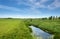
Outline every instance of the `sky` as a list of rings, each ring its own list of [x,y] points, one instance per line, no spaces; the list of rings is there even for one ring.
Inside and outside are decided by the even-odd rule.
[[[60,0],[0,0],[0,18],[5,18],[9,17],[16,18],[39,18],[43,17],[56,16],[60,16]]]

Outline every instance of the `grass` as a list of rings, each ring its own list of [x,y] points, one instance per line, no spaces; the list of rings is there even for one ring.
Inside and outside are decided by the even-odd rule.
[[[45,31],[46,32],[50,33],[51,34],[55,35],[54,39],[60,39],[60,20],[45,20],[33,19],[31,23],[33,25],[34,25],[39,28]]]
[[[46,29],[51,31],[51,32],[60,33],[59,29],[60,31],[60,20],[34,20],[33,19],[32,24],[37,25],[39,25],[37,27]],[[52,34],[54,33],[50,33]]]
[[[23,21],[19,19],[0,19],[0,39],[32,39],[32,37],[30,33],[32,32],[30,32],[28,27],[26,27],[25,23]]]
[[[60,39],[60,20],[48,20],[34,19],[0,19],[0,39],[36,39],[36,37],[32,36],[31,33],[32,32],[30,28],[29,29],[29,25],[34,25],[39,28],[45,31],[46,32],[50,33],[51,34],[55,35],[54,38],[55,39]]]

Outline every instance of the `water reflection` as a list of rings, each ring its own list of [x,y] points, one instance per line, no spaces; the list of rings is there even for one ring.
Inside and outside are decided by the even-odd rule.
[[[33,27],[35,26],[29,26],[32,30],[32,34],[38,38],[36,39],[53,39],[52,35],[46,32],[45,32],[39,28]]]

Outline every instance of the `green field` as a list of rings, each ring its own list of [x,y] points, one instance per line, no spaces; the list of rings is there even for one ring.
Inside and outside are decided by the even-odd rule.
[[[30,33],[31,33],[29,30],[28,26],[27,28],[26,26],[22,20],[18,19],[0,19],[0,39],[32,39],[32,37]]]
[[[35,39],[31,34],[31,29],[27,26],[32,25],[34,25],[39,28],[45,31],[46,32],[50,33],[51,34],[55,35],[54,39],[60,39],[60,20],[48,20],[34,19],[0,19],[0,39]]]

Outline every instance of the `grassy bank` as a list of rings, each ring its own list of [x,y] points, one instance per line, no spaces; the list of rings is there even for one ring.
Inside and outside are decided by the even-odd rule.
[[[46,32],[50,33],[51,34],[55,35],[54,39],[60,39],[60,20],[44,20],[36,19],[32,19],[32,21],[30,20],[31,21],[30,24],[34,25],[39,28],[45,31]]]
[[[60,33],[59,29],[60,31],[60,20],[32,20],[31,24],[36,25],[38,25],[35,27],[38,27],[42,29],[42,27],[44,31],[46,28],[46,30],[50,30],[51,32],[51,34],[58,33]],[[47,32],[49,31],[45,31]]]

